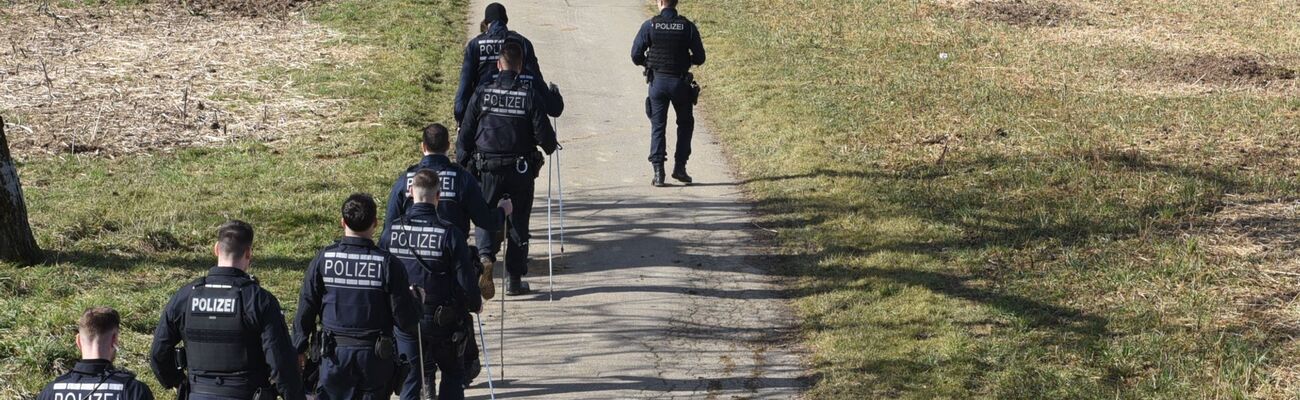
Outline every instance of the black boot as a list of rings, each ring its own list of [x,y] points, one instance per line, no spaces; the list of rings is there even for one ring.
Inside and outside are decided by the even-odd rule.
[[[525,282],[523,282],[521,276],[511,274],[507,283],[506,294],[512,296],[520,295],[528,293],[530,289],[529,285]]]
[[[672,178],[687,184],[692,183],[693,179],[688,175],[686,171],[686,167],[684,162],[676,163],[673,171],[671,175]]]
[[[654,176],[652,181],[652,185],[656,187],[662,187],[666,186],[665,181],[665,171],[663,163],[653,163],[654,172]]]

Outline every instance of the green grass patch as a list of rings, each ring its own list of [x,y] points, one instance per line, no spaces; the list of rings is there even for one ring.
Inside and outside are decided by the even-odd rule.
[[[1165,60],[1257,50],[1271,60],[1296,60],[1296,46],[1238,41],[1242,38],[1294,36],[1298,31],[1271,1],[1216,13],[1231,13],[1220,20],[1188,12],[1214,10],[1213,2],[1166,0],[1129,8],[1121,4],[1062,1],[1079,15],[1054,26],[1015,25],[977,17],[963,2],[805,1],[752,2],[700,0],[683,2],[683,13],[701,25],[710,62],[696,71],[707,92],[702,101],[710,127],[724,139],[762,213],[760,224],[779,229],[779,241],[789,254],[781,272],[799,277],[798,301],[816,378],[810,398],[1116,398],[1151,399],[1291,397],[1294,339],[1241,317],[1240,302],[1228,293],[1247,288],[1252,271],[1201,246],[1194,228],[1209,221],[1227,197],[1300,199],[1296,119],[1295,89],[1174,82],[1155,72]],[[1159,32],[1195,32],[1184,42],[1159,45]],[[1197,47],[1198,41],[1234,46]]]
[[[147,154],[108,159],[75,156],[33,160],[20,165],[31,221],[50,262],[29,268],[0,263],[0,398],[28,398],[77,358],[72,329],[81,310],[94,305],[109,305],[123,312],[124,326],[119,364],[135,372],[165,398],[148,368],[146,356],[161,307],[179,285],[202,274],[213,262],[211,247],[215,227],[229,217],[250,221],[258,231],[253,272],[292,314],[302,273],[314,252],[339,236],[336,209],[346,194],[360,190],[384,197],[394,175],[418,157],[417,130],[430,121],[450,121],[454,79],[460,61],[466,1],[462,0],[347,1],[327,2],[306,10],[307,17],[346,34],[337,45],[362,55],[356,64],[322,64],[303,70],[267,71],[267,79],[290,81],[302,93],[350,102],[343,114],[326,116],[331,123],[322,132],[300,135],[274,147],[251,141],[220,148],[188,149],[169,154]]]

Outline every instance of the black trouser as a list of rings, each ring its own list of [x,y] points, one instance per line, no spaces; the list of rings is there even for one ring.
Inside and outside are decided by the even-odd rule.
[[[398,329],[396,333],[399,352],[403,358],[409,361],[408,369],[398,373],[404,373],[404,380],[399,394],[402,400],[420,400],[421,383],[437,384],[437,400],[460,400],[464,398],[463,378],[464,372],[460,357],[462,351],[459,347],[461,343],[452,342],[449,329],[436,327],[431,318],[421,318],[421,328],[424,335],[422,345],[416,341],[416,332],[408,333]],[[420,358],[419,349],[423,345],[424,355]],[[441,380],[434,381],[438,372],[441,372]],[[422,380],[420,375],[422,371],[429,374]],[[421,370],[420,360],[425,364]],[[429,392],[436,392],[430,387]]]
[[[508,217],[509,235],[506,241],[506,269],[512,275],[522,276],[527,274],[529,230],[529,219],[533,203],[535,172],[541,165],[529,165],[526,171],[521,173],[513,164],[502,168],[485,169],[480,171],[480,183],[488,204],[494,205],[508,193],[513,205],[513,214]],[[500,247],[501,238],[483,227],[476,227],[475,237],[480,256],[489,256],[496,260],[496,254]]]
[[[694,128],[693,105],[693,96],[690,79],[679,76],[663,74],[656,74],[649,85],[646,112],[651,124],[651,143],[649,161],[653,163],[663,163],[667,160],[666,139],[666,129],[668,108],[670,104],[676,113],[677,133],[674,157],[676,164],[686,164],[692,152],[691,143]]]
[[[395,364],[393,360],[386,360],[379,357],[374,350],[374,344],[362,347],[350,346],[340,346],[335,349],[332,355],[323,357],[320,369],[320,400],[388,399],[390,377],[394,372]]]
[[[471,314],[465,323],[465,330],[468,336],[466,345],[462,355],[462,364],[465,368],[466,377],[472,372],[469,369],[473,362],[479,360],[479,350],[477,341],[474,317]]]
[[[253,399],[258,387],[268,387],[265,378],[256,382],[243,376],[231,376],[215,377],[195,375],[185,377],[189,380],[190,392],[187,399],[196,400],[249,400]]]

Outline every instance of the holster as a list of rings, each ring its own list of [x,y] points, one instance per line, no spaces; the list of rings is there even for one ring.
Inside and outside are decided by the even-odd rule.
[[[335,356],[335,352],[338,345],[336,337],[330,333],[323,333],[322,338],[321,350],[320,354],[322,358],[333,357]]]
[[[304,364],[302,374],[304,386],[309,393],[313,393],[319,380],[320,374],[320,368],[323,355],[323,331],[317,331],[310,336],[306,356],[307,360]]]
[[[274,388],[270,387],[264,387],[262,388],[258,388],[254,393],[252,400],[274,400],[277,398],[278,394]]]
[[[389,361],[395,361],[397,357],[397,353],[396,344],[394,338],[390,336],[381,335],[376,341],[374,350],[379,359]]]
[[[323,331],[314,332],[309,339],[307,354],[307,359],[312,362],[319,363],[323,357],[324,349],[323,337],[324,335]]]
[[[175,367],[182,377],[181,383],[177,386],[177,400],[185,400],[189,399],[190,389],[189,377],[186,375],[187,355],[184,347],[179,347],[175,349]]]
[[[446,328],[458,328],[463,324],[467,313],[463,307],[455,305],[442,305],[436,307],[433,314],[433,320],[438,326]]]
[[[688,79],[690,79],[690,86],[692,98],[691,99],[692,104],[694,105],[698,104],[702,89],[700,85],[693,79],[693,75],[688,74]]]

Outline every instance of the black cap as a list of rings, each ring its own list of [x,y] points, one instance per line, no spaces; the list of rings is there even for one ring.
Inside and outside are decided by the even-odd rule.
[[[484,21],[489,23],[497,21],[504,23],[508,23],[508,18],[506,9],[502,4],[493,2],[487,6],[484,13],[485,14]]]

